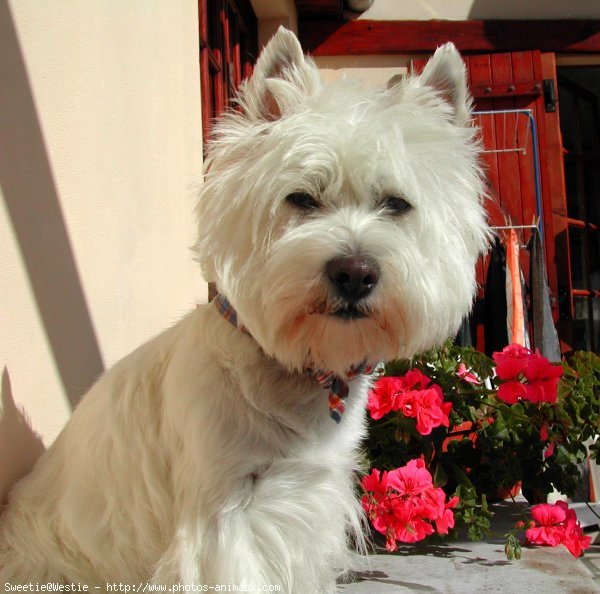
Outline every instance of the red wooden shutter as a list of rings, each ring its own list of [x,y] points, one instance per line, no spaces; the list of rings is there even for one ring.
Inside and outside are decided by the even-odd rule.
[[[568,273],[556,258],[557,249],[566,252],[561,234],[566,226],[566,206],[562,151],[560,137],[560,125],[557,104],[549,107],[555,111],[548,111],[543,89],[551,87],[557,93],[554,54],[537,51],[516,52],[463,56],[468,72],[470,89],[475,101],[475,111],[486,113],[477,118],[481,129],[485,153],[483,157],[486,166],[491,198],[488,207],[491,226],[503,226],[509,223],[518,227],[531,225],[539,209],[541,214],[550,290],[553,296],[553,314],[555,321],[559,318],[558,302],[559,284],[568,283]],[[478,265],[478,276],[481,297],[487,264],[485,260]],[[426,59],[413,61],[413,67],[418,73],[426,63]],[[526,276],[528,271],[528,259],[523,252],[521,263]],[[478,347],[483,347],[483,331],[478,327]],[[529,230],[523,229],[520,234],[525,242],[529,237]],[[530,110],[531,117],[514,111]],[[538,167],[538,190],[536,194],[536,167]],[[536,163],[534,141],[539,157]],[[540,204],[535,204],[538,193],[540,197]],[[533,129],[527,129],[533,122]]]

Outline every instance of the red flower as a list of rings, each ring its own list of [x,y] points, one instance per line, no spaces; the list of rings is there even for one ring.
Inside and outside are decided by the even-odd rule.
[[[551,363],[539,353],[531,353],[528,359],[527,365],[523,373],[528,382],[537,382],[558,379],[563,375],[563,370],[561,365],[555,365]]]
[[[397,541],[408,543],[417,542],[427,537],[435,532],[434,527],[428,522],[426,517],[422,513],[423,509],[413,507],[405,502],[400,502],[395,508],[397,519],[395,530],[395,537]]]
[[[396,396],[403,388],[403,383],[402,378],[396,377],[388,377],[386,376],[379,379],[369,393],[369,397],[367,405],[367,409],[373,419],[378,420],[393,410],[398,409],[395,405],[396,401]]]
[[[534,353],[528,349],[519,345],[514,344],[508,346],[501,352],[494,353],[493,358],[496,363],[496,373],[498,378],[502,380],[497,393],[498,398],[509,404],[513,404],[522,399],[535,403],[545,402],[554,404],[557,400],[558,382],[564,371],[560,365],[553,365],[539,353]]]
[[[412,369],[405,374],[402,379],[406,390],[412,389],[423,390],[431,383],[431,379],[427,376],[417,369]]]
[[[451,510],[459,503],[459,498],[455,496],[445,503],[443,512],[436,520],[436,528],[438,533],[443,535],[447,534],[449,530],[453,528],[455,524],[454,514]]]
[[[499,378],[503,380],[512,380],[517,378],[524,371],[528,364],[529,356],[532,354],[530,350],[518,344],[512,344],[504,348],[502,352],[496,352],[491,356],[496,363],[496,373]]]
[[[582,555],[584,550],[590,546],[591,537],[585,536],[574,511],[569,509],[567,503],[563,501],[557,501],[554,505],[548,504],[541,504],[533,506],[531,510],[532,517],[539,526],[530,527],[526,532],[526,540],[532,544],[555,546],[563,544],[573,556],[578,557]]]
[[[562,507],[549,504],[538,504],[531,507],[531,516],[539,526],[529,528],[526,532],[526,538],[530,543],[535,544],[554,546],[561,544],[563,537],[564,530],[561,524],[566,518],[566,514]]]
[[[502,383],[498,388],[497,397],[508,404],[514,404],[521,398],[527,397],[527,389],[525,385],[517,381],[507,381],[506,383]]]
[[[398,542],[416,542],[435,532],[446,534],[454,525],[454,516],[452,509],[459,500],[455,497],[446,502],[443,490],[433,485],[433,480],[422,459],[411,460],[406,466],[381,474],[376,468],[361,483],[367,493],[361,500],[364,508],[375,529],[386,536],[386,548],[390,551],[396,550]]]
[[[388,487],[388,472],[384,471],[382,476],[379,469],[373,469],[370,475],[363,477],[361,484],[364,490],[383,496],[387,493]]]
[[[422,435],[429,435],[434,427],[443,426],[449,427],[449,414],[452,407],[451,403],[443,401],[443,394],[439,385],[434,385],[426,390],[419,390],[407,391],[398,395],[398,399],[399,409],[405,417],[416,418],[416,427],[418,432]]]
[[[440,426],[449,426],[449,415],[453,405],[449,402],[444,402],[443,393],[440,386],[431,383],[431,379],[416,369],[410,371],[401,377],[381,377],[370,392],[367,408],[372,418],[376,420],[381,418],[392,411],[400,411],[405,417],[415,418],[417,431],[423,435],[429,435],[433,428]]]
[[[550,442],[544,451],[543,455],[545,459],[549,458],[553,456],[555,451],[555,442]]]
[[[388,484],[393,488],[401,495],[407,495],[411,496],[418,495],[427,490],[433,487],[432,478],[422,459],[414,459],[409,461],[407,465],[388,472]]]
[[[566,512],[566,519],[564,525],[564,538],[562,543],[574,557],[578,557],[582,556],[585,549],[589,548],[592,538],[589,536],[585,536],[574,511],[567,509]],[[565,502],[560,501],[556,504],[562,504],[566,507],[568,506]]]

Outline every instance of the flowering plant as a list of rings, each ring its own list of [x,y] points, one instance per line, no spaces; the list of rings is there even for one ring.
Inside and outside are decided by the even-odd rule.
[[[568,363],[552,364],[539,354],[518,345],[510,345],[490,359],[476,350],[448,345],[408,361],[391,362],[372,388],[367,406],[371,422],[367,451],[373,471],[362,479],[364,494],[362,504],[376,531],[386,535],[386,549],[394,550],[399,542],[415,542],[435,534],[446,535],[457,522],[465,524],[470,538],[479,539],[489,532],[491,515],[487,503],[490,498],[502,498],[517,485],[531,503],[545,502],[548,494],[554,489],[569,497],[582,490],[580,464],[587,458],[586,440],[592,440],[589,450],[594,460],[600,448],[600,359],[592,353],[577,352]],[[588,544],[573,512],[560,502],[555,506],[533,507],[531,524],[524,535],[529,544],[564,545],[574,554],[580,554]],[[514,557],[521,553],[516,532],[525,528],[525,523],[507,536],[507,555]]]

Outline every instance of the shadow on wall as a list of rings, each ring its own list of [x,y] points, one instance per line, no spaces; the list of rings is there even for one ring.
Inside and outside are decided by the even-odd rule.
[[[105,368],[78,273],[42,133],[27,72],[10,9],[7,0],[0,0],[0,79],[3,83],[0,87],[0,183],[9,216],[40,316],[65,392],[72,409]]]
[[[0,412],[0,450],[2,462],[0,466],[0,505],[4,502],[7,492],[13,485],[30,471],[39,457],[44,453],[45,448],[40,436],[33,431],[24,412],[17,407],[13,398],[8,370],[4,367],[1,383]]]

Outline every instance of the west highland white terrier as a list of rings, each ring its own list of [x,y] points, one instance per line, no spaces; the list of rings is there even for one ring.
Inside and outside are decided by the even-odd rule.
[[[195,247],[206,279],[216,282],[220,296],[116,364],[89,390],[64,430],[29,475],[14,488],[0,522],[0,583],[75,583],[105,591],[115,584],[195,586],[279,587],[281,592],[306,593],[334,592],[338,575],[351,567],[363,541],[363,521],[353,475],[359,463],[358,449],[365,434],[365,404],[369,382],[366,374],[377,361],[409,356],[439,343],[455,332],[471,305],[475,287],[474,264],[487,243],[477,131],[471,124],[464,64],[452,44],[439,48],[420,76],[411,75],[390,88],[374,92],[344,81],[325,87],[313,62],[304,57],[295,35],[281,28],[260,55],[252,78],[241,87],[236,107],[219,122],[210,150],[198,208],[200,239]]]

